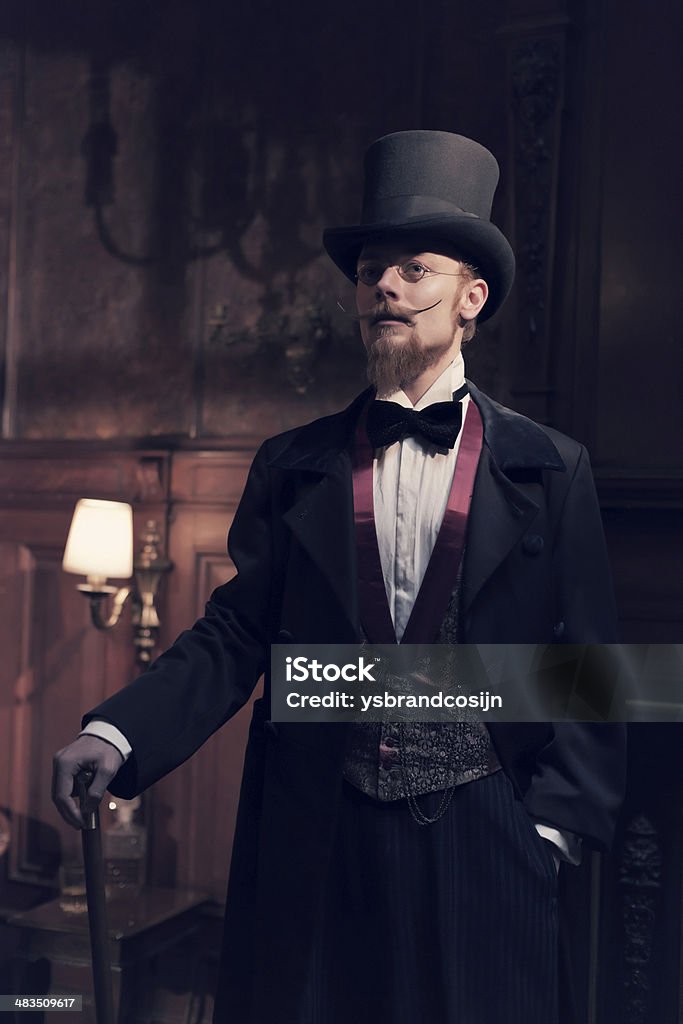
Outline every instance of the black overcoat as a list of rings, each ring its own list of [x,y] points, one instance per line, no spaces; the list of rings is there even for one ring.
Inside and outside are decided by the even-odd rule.
[[[257,454],[227,542],[238,576],[212,593],[204,616],[155,662],[146,674],[87,714],[84,723],[96,716],[114,723],[128,738],[134,751],[110,786],[111,793],[130,799],[179,765],[248,700],[260,675],[265,672],[265,697],[256,703],[249,733],[227,899],[225,931],[215,1017],[216,1024],[260,1024],[295,1021],[297,1002],[304,982],[312,932],[335,826],[344,742],[344,725],[276,724],[269,720],[269,645],[274,642],[357,643],[359,632],[350,448],[357,418],[370,393],[366,391],[346,410],[266,441]],[[503,407],[469,385],[483,419],[484,441],[469,517],[461,602],[462,640],[473,643],[611,643],[617,641],[615,608],[599,510],[586,450],[576,442]],[[602,724],[492,724],[489,729],[500,760],[533,817],[580,834],[594,848],[608,847],[623,791],[625,770],[624,729]]]

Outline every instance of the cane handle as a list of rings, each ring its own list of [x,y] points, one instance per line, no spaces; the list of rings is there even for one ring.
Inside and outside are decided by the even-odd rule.
[[[97,806],[93,811],[87,812],[83,810],[88,793],[88,789],[95,776],[95,772],[90,769],[81,769],[75,777],[74,781],[73,794],[78,798],[85,824],[85,829],[90,830],[96,830],[99,826],[99,819]]]

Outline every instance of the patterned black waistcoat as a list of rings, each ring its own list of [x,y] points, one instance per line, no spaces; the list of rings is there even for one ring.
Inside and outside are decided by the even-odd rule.
[[[475,780],[491,774],[500,768],[486,725],[480,721],[451,723],[356,723],[350,725],[343,769],[344,778],[367,795],[382,801],[389,801],[441,790]],[[459,633],[460,576],[452,595],[436,640],[438,644],[457,645]],[[454,665],[457,671],[457,651],[454,649]]]

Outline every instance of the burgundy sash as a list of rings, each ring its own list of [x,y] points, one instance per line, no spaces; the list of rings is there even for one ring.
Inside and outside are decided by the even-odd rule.
[[[425,574],[402,639],[402,643],[433,643],[443,620],[452,594],[463,553],[467,521],[476,472],[483,442],[483,428],[480,413],[471,398],[468,406],[446,511]],[[358,569],[359,601],[362,626],[370,642],[380,644],[393,644],[397,642],[387,598],[375,528],[373,488],[373,451],[367,440],[364,415],[359,419],[355,442],[353,476],[354,511]]]

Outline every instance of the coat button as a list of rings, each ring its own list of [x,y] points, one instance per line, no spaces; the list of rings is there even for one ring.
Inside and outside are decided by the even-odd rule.
[[[565,629],[565,625],[564,621],[559,621],[554,625],[553,630],[554,635],[556,639],[560,639],[564,635]]]
[[[530,534],[525,536],[522,542],[522,548],[527,555],[534,556],[538,555],[543,550],[544,544],[543,537],[537,534]]]
[[[264,729],[273,739],[277,738],[279,734],[279,730],[275,722],[268,720],[264,721]]]

